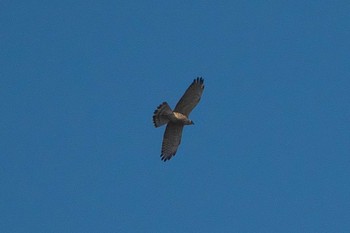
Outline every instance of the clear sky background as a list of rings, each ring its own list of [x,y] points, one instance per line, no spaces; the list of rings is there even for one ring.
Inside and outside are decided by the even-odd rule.
[[[0,228],[3,233],[30,232],[255,232],[316,232],[350,232],[350,1],[342,1],[61,1],[5,1],[0,1],[0,103],[1,108],[0,135]],[[165,163],[160,160],[160,150],[164,127],[155,129],[152,123],[153,110],[165,100],[173,107],[196,76],[203,76],[206,86],[201,101],[190,117],[196,124],[185,128],[181,144],[176,156]]]

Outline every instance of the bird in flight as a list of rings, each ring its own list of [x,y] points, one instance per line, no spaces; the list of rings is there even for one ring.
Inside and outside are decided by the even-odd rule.
[[[155,127],[159,127],[163,125],[167,124],[164,134],[163,139],[161,153],[161,160],[164,161],[170,160],[175,155],[181,140],[183,128],[186,125],[192,125],[195,123],[189,119],[189,115],[191,112],[199,102],[204,89],[204,79],[201,77],[197,77],[188,88],[177,104],[174,110],[171,109],[167,102],[164,102],[158,106],[153,115],[153,122]]]

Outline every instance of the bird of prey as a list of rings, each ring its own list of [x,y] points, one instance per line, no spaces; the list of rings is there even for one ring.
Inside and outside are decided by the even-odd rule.
[[[167,124],[164,134],[163,139],[161,153],[161,160],[166,161],[171,159],[175,155],[179,145],[181,141],[182,132],[185,125],[194,125],[193,121],[189,119],[189,115],[194,108],[199,102],[204,89],[204,79],[201,77],[197,77],[188,88],[177,104],[174,110],[171,109],[167,102],[160,104],[154,112],[153,119],[154,126],[157,127]]]

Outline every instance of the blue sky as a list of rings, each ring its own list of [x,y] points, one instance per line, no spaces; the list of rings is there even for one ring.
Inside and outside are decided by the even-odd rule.
[[[350,1],[85,1],[62,1],[2,1],[0,9],[0,78],[1,115],[0,166],[0,227],[4,233],[25,232],[285,232],[350,232],[350,93]],[[181,145],[175,157],[166,163],[160,161],[160,150],[164,127],[155,129],[152,123],[152,113],[161,102],[166,101],[173,107],[196,76],[203,76],[206,87],[201,101],[190,117],[197,124],[185,128]]]

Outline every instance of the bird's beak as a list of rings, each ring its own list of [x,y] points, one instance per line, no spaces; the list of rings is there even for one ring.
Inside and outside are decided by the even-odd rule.
[[[194,124],[193,120],[192,122],[191,122],[193,126]]]

